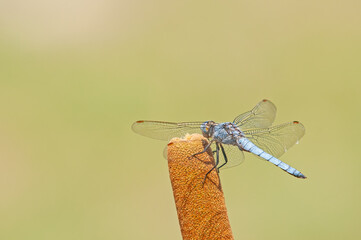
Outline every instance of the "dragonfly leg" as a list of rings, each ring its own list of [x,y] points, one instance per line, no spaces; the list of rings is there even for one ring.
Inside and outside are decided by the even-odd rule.
[[[211,140],[207,146],[205,147],[203,151],[193,154],[192,157],[196,156],[197,155],[202,154],[206,152],[213,142],[215,140]]]
[[[215,164],[206,174],[203,181],[203,186],[205,182],[209,173],[213,171],[217,166],[219,162],[219,145],[220,144],[216,143],[216,160]]]
[[[220,146],[220,147],[225,161],[222,165],[217,168],[217,170],[218,170],[226,164],[228,163],[228,160],[224,149],[221,143]]]

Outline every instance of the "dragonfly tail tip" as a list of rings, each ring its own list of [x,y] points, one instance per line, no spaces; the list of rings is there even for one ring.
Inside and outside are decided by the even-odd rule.
[[[304,179],[308,178],[307,177],[301,173],[300,174],[298,177]]]

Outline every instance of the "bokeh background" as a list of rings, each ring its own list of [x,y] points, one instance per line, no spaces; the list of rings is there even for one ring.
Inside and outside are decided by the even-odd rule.
[[[277,123],[299,120],[306,126],[306,134],[300,143],[280,158],[309,176],[306,180],[296,179],[267,163],[250,159],[240,166],[220,172],[233,233],[236,239],[358,239],[361,235],[360,141],[361,67],[361,2],[356,0],[336,1],[265,1],[253,0],[231,1],[99,0],[27,1],[26,0],[0,1],[0,239],[70,240],[75,239],[181,239],[180,231],[166,161],[161,155],[166,142],[144,138],[132,132],[130,126],[134,121],[142,119],[174,121],[210,120],[229,121],[239,114],[250,109],[263,98],[271,99],[278,107]]]

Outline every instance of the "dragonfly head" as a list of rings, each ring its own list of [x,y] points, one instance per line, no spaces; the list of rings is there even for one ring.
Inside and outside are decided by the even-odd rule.
[[[207,121],[203,123],[202,124],[200,128],[204,137],[209,138],[213,136],[214,130],[214,126],[217,124],[213,121]]]

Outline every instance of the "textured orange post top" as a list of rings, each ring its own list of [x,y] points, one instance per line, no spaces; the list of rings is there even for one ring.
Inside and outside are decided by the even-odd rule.
[[[211,148],[205,153],[194,156],[191,155],[200,152],[204,149],[208,142],[201,134],[194,134],[188,135],[184,139],[176,138],[172,139],[168,145],[168,162],[170,177],[174,195],[182,235],[184,240],[193,240],[204,239],[208,240],[225,239],[233,239],[232,233],[226,209],[224,197],[218,174],[214,169],[208,176],[203,185],[203,181],[206,174],[215,164]]]

